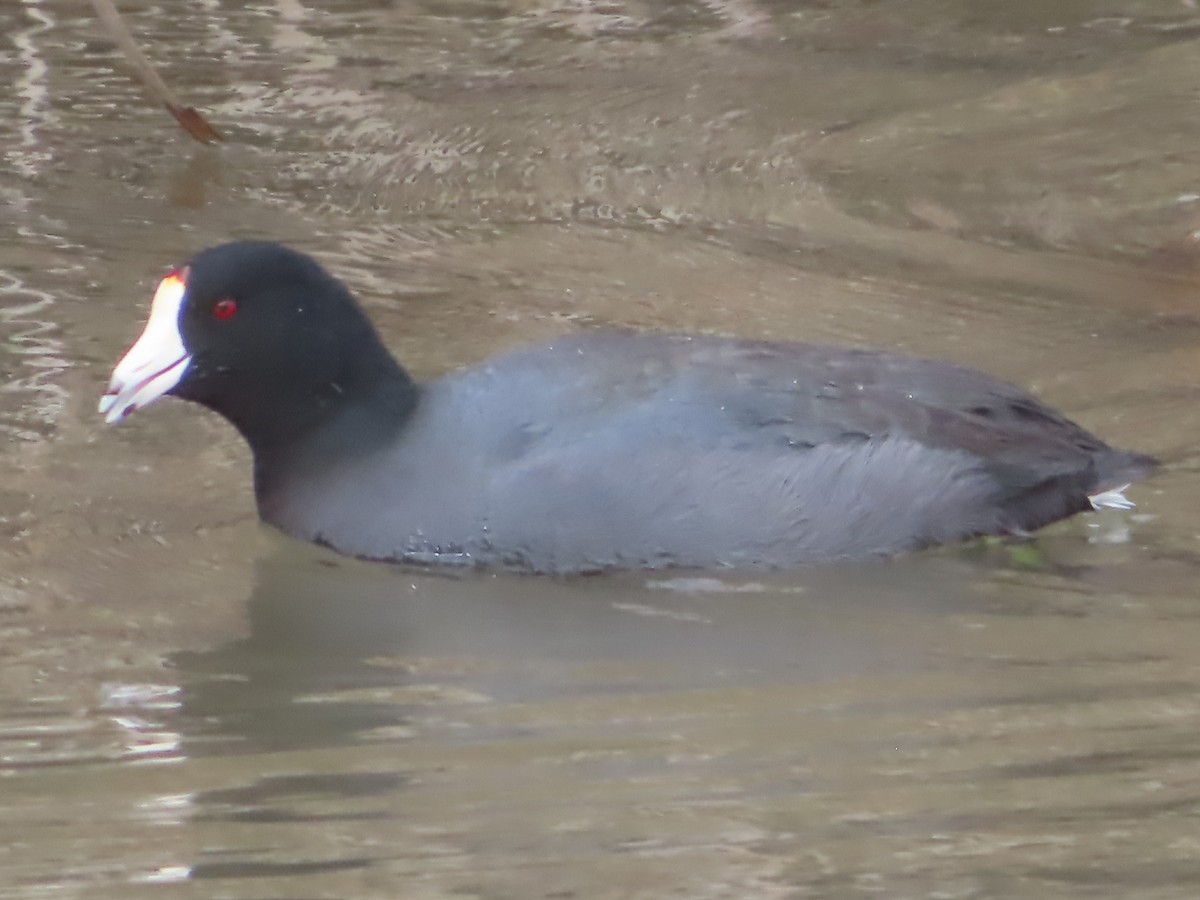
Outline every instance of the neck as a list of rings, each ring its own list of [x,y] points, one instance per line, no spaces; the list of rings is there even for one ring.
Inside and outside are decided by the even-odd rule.
[[[388,443],[401,431],[419,403],[420,388],[397,362],[380,346],[378,355],[368,352],[358,355],[351,367],[313,383],[308,391],[273,389],[269,386],[254,392],[262,401],[245,400],[232,408],[222,408],[221,413],[237,428],[251,448],[254,459],[255,488],[260,502],[285,481],[342,461],[364,455]]]

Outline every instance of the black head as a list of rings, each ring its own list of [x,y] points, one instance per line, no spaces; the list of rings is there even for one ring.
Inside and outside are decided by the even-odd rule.
[[[243,241],[208,248],[162,280],[144,334],[116,368],[101,409],[112,422],[166,393],[206,405],[232,422],[257,452],[274,444],[292,441],[340,409],[399,379],[409,385],[407,377],[387,352],[368,319],[346,288],[310,257],[274,243]]]

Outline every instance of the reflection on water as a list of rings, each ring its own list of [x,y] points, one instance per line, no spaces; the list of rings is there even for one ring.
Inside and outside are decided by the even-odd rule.
[[[246,634],[208,651],[177,654],[165,671],[176,686],[105,686],[104,715],[123,729],[125,753],[79,777],[58,824],[42,821],[43,854],[89,828],[74,815],[104,801],[125,843],[121,868],[88,879],[117,893],[124,881],[248,883],[267,878],[275,891],[377,896],[422,884],[434,896],[660,896],[665,889],[691,896],[790,896],[796,887],[835,896],[954,889],[969,895],[1066,896],[1097,886],[1197,889],[1194,847],[1179,829],[1196,807],[1194,716],[1198,713],[1190,640],[1198,619],[1192,604],[1134,590],[1114,591],[1101,549],[1027,573],[951,552],[898,563],[763,579],[694,577],[555,580],[483,575],[449,577],[334,560],[291,544],[259,561]],[[21,799],[58,778],[48,758],[10,783],[9,813],[30,816]]]
[[[0,71],[0,363],[0,896],[127,897],[133,883],[188,896],[515,897],[1196,897],[1200,883],[1197,711],[1196,390],[1197,32],[1195,9],[1169,0],[1009,3],[558,2],[259,3],[178,8],[123,2],[130,26],[170,83],[230,138],[220,150],[190,146],[144,98],[86,10],[63,0],[0,4],[0,28],[13,46]],[[978,545],[884,564],[749,577],[698,573],[554,580],[361,566],[274,538],[254,525],[246,452],[222,422],[167,402],[124,429],[101,429],[93,405],[112,362],[135,335],[155,279],[201,244],[236,236],[275,237],[317,254],[359,292],[404,362],[423,375],[594,321],[891,346],[967,362],[1029,386],[1116,444],[1164,455],[1168,471],[1133,491],[1137,513],[1072,521],[1041,536],[1034,553]]]

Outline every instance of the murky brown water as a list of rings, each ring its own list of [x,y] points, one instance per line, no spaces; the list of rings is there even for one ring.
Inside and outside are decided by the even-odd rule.
[[[1195,897],[1200,895],[1200,637],[1199,421],[1200,13],[1192,1],[855,2],[560,0],[120,5],[167,79],[230,138],[218,151],[193,146],[144,100],[83,3],[3,0],[0,20],[0,637],[0,896],[639,898],[686,897]],[[118,429],[104,428],[93,408],[112,363],[136,333],[156,276],[201,245],[236,236],[276,237],[316,253],[360,292],[398,353],[417,373],[432,374],[522,341],[604,322],[885,345],[965,361],[1026,384],[1114,442],[1165,456],[1168,471],[1132,492],[1138,511],[1051,528],[1028,566],[998,548],[955,548],[885,564],[719,579],[689,573],[568,580],[418,573],[339,560],[265,532],[253,519],[246,452],[226,425],[194,408],[166,402]]]

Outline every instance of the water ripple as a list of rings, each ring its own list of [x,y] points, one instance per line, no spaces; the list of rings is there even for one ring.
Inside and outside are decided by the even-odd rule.
[[[59,326],[47,318],[55,298],[47,292],[33,287],[12,271],[0,270],[0,346],[4,352],[0,368],[0,396],[17,398],[15,409],[7,402],[0,404],[0,430],[22,440],[38,440],[56,423],[65,408],[68,391],[56,380],[71,364],[64,356]]]

